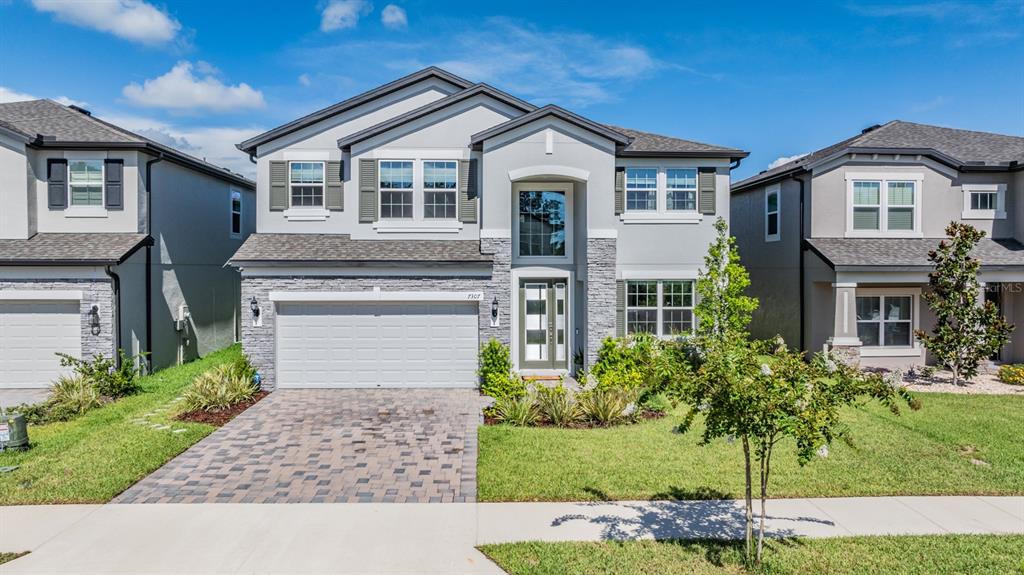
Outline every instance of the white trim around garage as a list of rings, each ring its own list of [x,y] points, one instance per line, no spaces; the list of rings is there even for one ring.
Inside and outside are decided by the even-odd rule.
[[[79,290],[0,290],[0,301],[81,301],[83,298],[83,292]]]
[[[356,291],[325,291],[321,292],[299,291],[273,291],[268,294],[271,302],[371,302],[375,301],[394,302],[478,302],[483,300],[483,292],[412,291],[403,291],[397,292],[383,291],[378,288],[372,290]]]

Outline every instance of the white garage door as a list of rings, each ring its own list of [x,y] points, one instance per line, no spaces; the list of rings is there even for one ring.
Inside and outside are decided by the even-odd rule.
[[[55,353],[60,352],[81,357],[81,321],[79,313],[79,301],[0,301],[0,388],[47,387],[63,370]]]
[[[478,338],[478,304],[458,302],[379,302],[287,303],[278,303],[277,327],[277,382],[280,387],[472,387],[476,381]]]

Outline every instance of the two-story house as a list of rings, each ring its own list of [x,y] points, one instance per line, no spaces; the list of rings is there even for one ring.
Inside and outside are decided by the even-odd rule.
[[[0,389],[46,387],[61,371],[57,352],[87,358],[97,354],[112,357],[119,348],[130,354],[149,352],[150,369],[179,363],[236,341],[240,314],[238,273],[223,265],[255,227],[255,185],[250,180],[91,116],[88,111],[47,100],[0,103],[0,272]]]
[[[894,121],[733,184],[731,200],[732,228],[752,281],[752,291],[761,304],[751,327],[757,337],[783,336],[789,343],[814,352],[831,345],[867,367],[904,367],[928,360],[914,334],[915,329],[932,329],[935,318],[921,296],[932,268],[927,256],[945,236],[945,228],[952,220],[967,223],[988,233],[973,254],[981,261],[980,280],[986,284],[985,296],[998,304],[1009,321],[1024,329],[1024,188],[1024,138]],[[1000,355],[1004,361],[1024,361],[1024,338],[1018,332]]]
[[[600,124],[556,106],[538,107],[485,84],[475,84],[438,68],[428,68],[271,130],[238,145],[257,163],[257,229],[230,261],[241,269],[243,306],[249,315],[241,328],[244,350],[262,374],[265,387],[475,386],[479,345],[493,337],[510,346],[514,366],[526,374],[564,374],[592,362],[603,337],[641,331],[666,336],[689,331],[693,327],[694,282],[719,216],[728,218],[729,171],[747,152]]]

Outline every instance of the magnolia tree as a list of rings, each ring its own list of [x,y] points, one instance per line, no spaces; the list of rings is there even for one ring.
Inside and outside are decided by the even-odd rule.
[[[704,346],[734,338],[745,338],[752,314],[758,307],[758,299],[743,294],[750,284],[749,275],[741,264],[735,238],[728,235],[728,226],[723,218],[719,217],[715,223],[717,235],[704,259],[704,269],[697,280],[697,291],[700,299],[695,309],[698,320],[696,331],[698,337]]]
[[[966,224],[953,222],[945,229],[948,239],[941,241],[937,249],[929,253],[929,259],[936,268],[929,275],[929,290],[922,295],[936,316],[936,324],[931,334],[919,329],[915,334],[929,352],[952,372],[954,385],[964,379],[969,380],[975,376],[980,362],[994,354],[1006,343],[1013,328],[1004,318],[992,302],[980,302],[981,287],[978,280],[979,260],[971,257],[970,253],[986,233]]]

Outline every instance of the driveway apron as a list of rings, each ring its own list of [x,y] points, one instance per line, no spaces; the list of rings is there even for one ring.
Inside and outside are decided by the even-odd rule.
[[[358,502],[408,503],[473,502],[476,496],[477,427],[481,422],[481,400],[475,389],[288,389],[275,392],[116,498],[114,503],[317,503]]]

